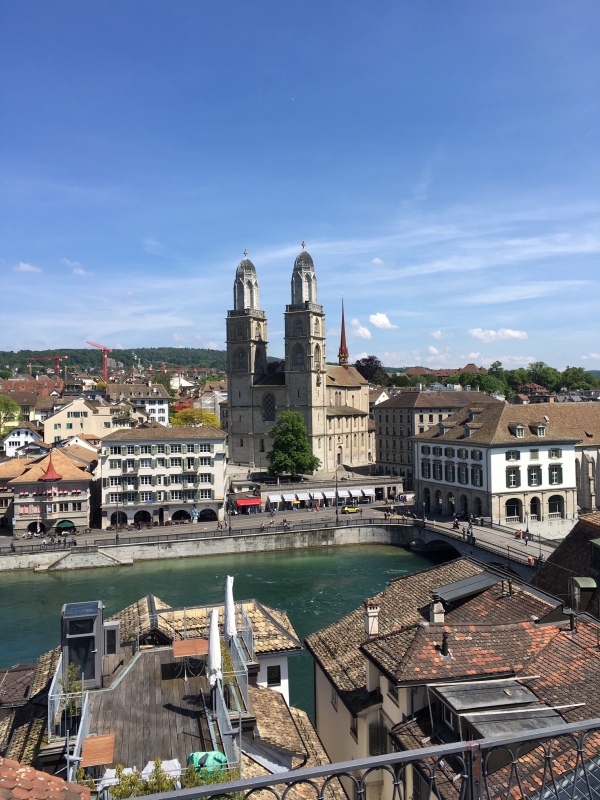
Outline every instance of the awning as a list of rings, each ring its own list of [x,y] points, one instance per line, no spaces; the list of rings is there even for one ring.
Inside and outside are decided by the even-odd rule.
[[[281,495],[277,494],[279,495],[268,495],[268,501],[271,503],[279,503],[281,500]]]
[[[375,496],[375,491],[373,488],[369,487],[367,488],[362,488],[362,491],[365,496]]]
[[[237,506],[252,506],[261,505],[261,498],[244,498],[236,500]]]
[[[359,488],[354,488],[349,490],[350,497],[354,498],[358,498],[362,497],[362,490]]]
[[[304,500],[305,501],[310,500],[309,494],[305,492],[299,492],[297,493],[296,494],[296,498],[300,501]]]
[[[336,494],[335,491],[331,490],[326,490],[322,493],[326,499],[335,499]]]
[[[350,495],[349,491],[344,489],[340,489],[339,491],[338,489],[338,497],[343,498],[348,498]]]
[[[312,499],[319,500],[325,497],[324,493],[321,491],[313,491],[315,492],[310,492]]]
[[[284,501],[287,502],[293,502],[295,499],[295,494],[285,493],[282,496]]]
[[[58,522],[55,527],[59,529],[63,529],[74,528],[75,524],[71,521],[65,520]]]

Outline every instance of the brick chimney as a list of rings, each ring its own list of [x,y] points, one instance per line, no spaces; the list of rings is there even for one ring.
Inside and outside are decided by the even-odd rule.
[[[364,600],[365,614],[365,631],[367,638],[374,638],[379,636],[379,617],[380,605],[373,599],[368,598]]]
[[[445,620],[445,612],[444,607],[440,599],[439,592],[436,590],[432,590],[432,600],[430,604],[430,623],[435,624],[443,624]]]

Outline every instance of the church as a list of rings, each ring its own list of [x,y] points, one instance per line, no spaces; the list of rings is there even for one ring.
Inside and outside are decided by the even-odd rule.
[[[304,247],[295,260],[291,280],[291,301],[284,311],[285,361],[279,364],[267,363],[267,318],[260,306],[258,276],[254,265],[246,256],[237,267],[234,285],[234,308],[228,312],[226,320],[228,391],[227,406],[223,409],[229,440],[229,459],[234,463],[262,470],[268,467],[267,455],[273,445],[269,433],[281,412],[287,410],[300,412],[303,416],[313,454],[321,461],[320,472],[333,472],[339,465],[351,469],[374,463],[374,432],[369,430],[369,389],[367,381],[348,362],[343,305],[341,336],[337,366],[326,363],[325,313],[317,298],[317,280],[313,260]]]

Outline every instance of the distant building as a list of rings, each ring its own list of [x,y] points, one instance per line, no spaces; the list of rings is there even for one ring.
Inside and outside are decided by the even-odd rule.
[[[150,421],[155,421],[169,427],[169,404],[170,396],[164,386],[148,381],[144,383],[109,384],[106,388],[106,398],[113,402],[127,400],[135,407],[142,407],[148,414]]]
[[[33,442],[43,442],[43,428],[41,428],[33,422],[24,422],[19,424],[14,428],[0,440],[0,452],[3,452],[6,457],[11,458],[15,457],[23,446]]]

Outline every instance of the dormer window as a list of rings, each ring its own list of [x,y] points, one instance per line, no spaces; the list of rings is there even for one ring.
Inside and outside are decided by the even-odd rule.
[[[542,425],[538,425],[536,431],[538,437],[544,437],[546,433],[546,426]]]
[[[515,429],[515,433],[517,438],[524,438],[525,428],[521,425],[517,425]]]
[[[464,434],[465,438],[469,438],[473,435],[473,431],[472,430],[469,426],[465,425],[464,432]]]

